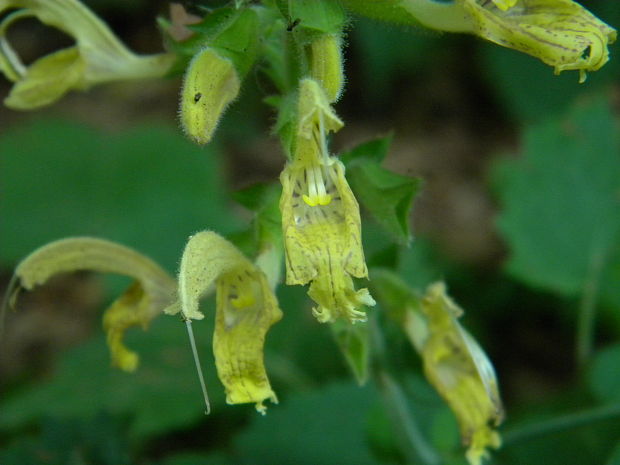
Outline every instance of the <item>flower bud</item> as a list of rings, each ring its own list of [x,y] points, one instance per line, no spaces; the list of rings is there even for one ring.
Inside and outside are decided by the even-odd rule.
[[[183,129],[190,138],[197,143],[203,145],[210,141],[221,117],[226,108],[238,95],[240,88],[240,80],[237,72],[231,60],[223,57],[213,49],[206,47],[194,57],[188,67],[184,80],[181,96],[180,118]]]
[[[329,102],[333,102],[339,99],[344,84],[343,63],[341,48],[341,37],[331,34],[324,34],[312,41],[309,46],[310,70],[311,77],[318,81],[322,86],[326,96]]]

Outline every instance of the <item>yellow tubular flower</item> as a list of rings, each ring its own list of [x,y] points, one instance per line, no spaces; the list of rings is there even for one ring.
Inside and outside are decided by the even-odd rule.
[[[126,347],[123,342],[124,333],[129,327],[138,326],[147,327],[151,320],[161,313],[173,300],[176,287],[174,279],[150,259],[131,249],[109,241],[86,237],[57,240],[34,251],[19,264],[15,272],[20,286],[29,290],[44,283],[57,274],[81,270],[115,273],[132,277],[135,281],[124,294],[113,303],[104,313],[103,322],[113,365],[125,371],[134,371],[138,364],[138,355]]]
[[[565,70],[580,70],[580,83],[585,81],[587,71],[595,71],[601,68],[609,59],[607,46],[616,40],[616,31],[593,15],[580,5],[570,0],[493,0],[493,3],[477,0],[456,0],[470,17],[474,27],[474,33],[497,44],[518,50],[536,57],[554,68],[556,75]]]
[[[503,410],[498,390],[496,377],[492,366],[485,354],[469,333],[460,326],[457,319],[464,312],[447,296],[444,283],[435,283],[429,287],[422,303],[422,310],[427,319],[427,336],[422,348],[425,374],[456,415],[464,443],[469,447],[466,456],[471,465],[479,465],[482,459],[488,455],[487,447],[498,448],[501,444],[500,436],[493,428],[503,420]]]
[[[4,101],[7,106],[15,109],[28,110],[51,104],[71,90],[82,90],[96,84],[119,80],[161,77],[167,72],[174,60],[174,54],[161,54],[141,56],[135,54],[125,47],[106,25],[91,11],[77,0],[0,0],[0,15],[10,9],[19,8],[5,17],[0,25],[0,69],[7,78],[15,83],[9,95]],[[43,23],[62,30],[75,40],[75,45],[40,58],[28,67],[24,65],[6,40],[6,33],[11,24],[18,20],[27,17],[35,17]]]
[[[218,375],[225,388],[229,404],[254,402],[258,411],[263,414],[267,408],[262,404],[267,398],[277,404],[277,398],[271,388],[263,363],[263,348],[266,331],[283,316],[280,308],[263,272],[242,255],[237,248],[225,239],[213,232],[200,232],[190,238],[183,255],[179,273],[179,296],[180,306],[169,307],[166,312],[172,315],[180,310],[184,318],[201,319],[205,316],[198,310],[200,297],[215,283],[216,289],[216,321],[213,346]]]
[[[367,315],[358,307],[375,304],[367,289],[355,290],[351,277],[365,278],[368,274],[361,242],[361,224],[358,204],[344,176],[344,165],[327,153],[326,132],[339,130],[343,124],[330,107],[327,99],[319,84],[311,79],[303,79],[300,84],[298,108],[298,128],[292,163],[287,164],[280,177],[283,187],[280,203],[286,256],[286,283],[290,285],[311,283],[308,295],[319,305],[312,310],[319,322],[331,322],[341,317],[351,322],[365,321]]]

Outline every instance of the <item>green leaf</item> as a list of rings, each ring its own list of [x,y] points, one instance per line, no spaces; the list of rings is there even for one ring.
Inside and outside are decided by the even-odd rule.
[[[411,288],[421,293],[425,290],[427,286],[433,282],[445,279],[450,270],[454,265],[440,255],[436,247],[428,240],[420,237],[416,237],[415,241],[408,247],[401,250],[399,258],[398,269],[399,274]]]
[[[591,391],[601,402],[620,402],[620,344],[614,344],[596,353],[588,374],[588,380]]]
[[[415,196],[419,190],[421,181],[417,178],[413,178],[394,173],[382,167],[377,163],[369,160],[368,155],[359,155],[358,158],[351,159],[351,164],[347,169],[347,178],[357,199],[369,212],[373,217],[392,237],[395,241],[405,244],[411,240],[409,215]],[[383,144],[375,143],[380,149]],[[359,152],[365,154],[366,150]]]
[[[176,128],[160,125],[141,126],[124,132],[106,134],[75,122],[52,120],[40,120],[6,131],[0,139],[0,161],[2,168],[0,187],[0,237],[7,246],[0,249],[0,259],[6,263],[15,263],[35,248],[61,237],[82,235],[102,237],[130,246],[153,258],[169,270],[175,270],[188,235],[198,230],[213,229],[225,233],[238,227],[239,221],[230,211],[218,167],[217,147],[200,148],[185,140]]]
[[[618,141],[617,124],[606,99],[599,98],[586,101],[575,107],[566,118],[551,120],[531,128],[525,133],[522,156],[518,159],[502,159],[493,167],[492,178],[503,208],[496,223],[510,249],[510,257],[506,266],[509,272],[517,278],[533,286],[547,289],[568,296],[574,296],[582,292],[587,283],[600,291],[607,302],[617,290],[615,284],[606,276],[613,270],[618,273],[617,251],[620,239],[620,203],[617,196],[620,191],[620,147]]]
[[[258,16],[253,9],[248,8],[243,10],[237,15],[223,31],[210,41],[207,44],[232,60],[237,70],[242,77],[246,75],[254,63],[258,53],[258,48],[260,43],[258,34],[259,28],[259,21]]]
[[[281,192],[281,187],[273,183],[257,183],[235,192],[232,195],[234,200],[253,212],[258,212],[265,208],[268,208],[275,200],[279,199]]]
[[[333,335],[349,367],[353,373],[359,385],[363,385],[367,382],[369,374],[369,356],[370,352],[369,327],[368,323],[351,324],[342,320],[338,320],[330,326]]]
[[[238,463],[250,463],[254,465],[270,465],[278,463],[286,464],[309,465],[337,463],[341,465],[369,465],[378,463],[372,457],[364,439],[365,435],[367,413],[370,406],[376,399],[376,393],[370,386],[358,387],[353,383],[329,384],[322,389],[293,394],[281,401],[279,406],[270,410],[265,417],[255,416],[246,430],[236,436],[234,446],[239,455]]]
[[[297,102],[298,98],[297,92],[290,92],[283,97],[270,98],[268,103],[278,107],[278,113],[277,120],[272,130],[272,134],[276,134],[280,137],[281,143],[287,157],[290,159],[292,155],[292,149],[296,135]]]
[[[167,35],[167,43],[170,49],[179,55],[179,63],[176,67],[180,71],[190,58],[207,46],[216,49],[220,55],[227,57],[232,61],[241,77],[245,76],[252,66],[257,56],[260,42],[258,38],[259,34],[259,20],[257,12],[251,8],[240,9],[230,8],[218,8],[203,18],[201,22],[186,27],[195,33],[189,38],[180,42]],[[166,31],[172,25],[165,19],[159,18],[160,27]]]

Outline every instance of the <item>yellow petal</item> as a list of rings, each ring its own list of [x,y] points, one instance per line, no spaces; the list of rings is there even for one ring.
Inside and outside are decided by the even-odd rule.
[[[43,57],[28,67],[25,75],[15,83],[9,95],[4,102],[7,107],[22,110],[29,110],[51,104],[60,98],[70,90],[84,87],[83,79],[85,67],[77,48],[71,47]]]
[[[138,355],[126,347],[123,341],[125,331],[132,326],[141,326],[146,330],[153,316],[150,310],[150,300],[138,282],[134,282],[125,293],[120,296],[104,313],[103,320],[103,327],[106,332],[107,338],[107,343],[111,353],[112,361],[112,365],[117,367],[125,371],[132,372],[137,368],[139,360]]]
[[[205,316],[199,311],[199,298],[215,284],[217,307],[213,346],[218,376],[226,388],[227,402],[232,404],[254,402],[258,411],[264,413],[264,400],[277,401],[268,381],[263,362],[263,348],[265,335],[271,325],[281,319],[281,313],[274,295],[269,286],[266,276],[227,240],[213,232],[200,232],[190,238],[183,255],[179,273],[179,292],[180,310],[185,318],[201,319]]]
[[[220,277],[217,286],[217,311],[213,345],[218,375],[225,387],[227,396],[227,404],[256,403],[256,408],[261,414],[265,412],[264,400],[268,399],[277,404],[277,398],[270,385],[263,362],[263,349],[265,336],[270,327],[281,318],[282,313],[263,273],[254,268],[241,267]]]
[[[122,341],[125,330],[131,326],[140,325],[144,327],[166,307],[173,300],[176,287],[175,281],[153,261],[130,248],[108,241],[86,237],[79,237],[59,240],[46,245],[34,251],[17,266],[15,274],[20,286],[28,290],[43,284],[57,274],[81,270],[115,273],[132,277],[137,281],[105,312],[103,319],[111,354],[113,364],[127,371],[132,371],[137,366],[138,360],[137,355],[126,348]]]
[[[616,31],[601,21],[580,5],[570,0],[520,0],[506,11],[486,5],[484,6],[475,0],[458,0],[466,12],[471,18],[475,27],[475,33],[486,39],[503,46],[515,49],[534,56],[553,67],[557,74],[564,70],[580,70],[580,82],[585,81],[585,72],[599,70],[608,60],[608,45],[616,40]],[[494,2],[498,7],[511,6],[511,2],[504,0]]]
[[[351,321],[364,321],[366,317],[363,311],[357,309],[363,305],[375,305],[366,289],[355,290],[351,276],[362,278],[368,275],[361,242],[361,225],[358,205],[344,176],[344,167],[340,161],[333,159],[331,166],[322,168],[325,174],[327,195],[332,199],[328,204],[312,206],[302,200],[309,190],[305,182],[308,178],[307,169],[299,168],[293,164],[286,167],[281,176],[283,190],[280,205],[286,256],[286,281],[288,285],[303,284],[313,281],[308,294],[318,305],[313,312],[320,322],[329,322],[341,317]]]

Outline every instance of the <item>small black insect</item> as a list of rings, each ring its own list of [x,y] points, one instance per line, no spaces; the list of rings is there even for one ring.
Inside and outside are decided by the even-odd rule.
[[[298,18],[291,22],[289,22],[289,23],[286,30],[288,31],[286,32],[292,32],[295,27],[302,21],[300,20],[302,19]]]
[[[202,97],[202,93],[199,92],[194,95],[194,103],[198,103]]]

